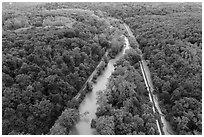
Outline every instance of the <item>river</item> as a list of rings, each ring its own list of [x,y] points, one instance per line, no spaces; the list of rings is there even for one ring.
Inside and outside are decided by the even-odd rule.
[[[114,70],[114,65],[125,53],[126,49],[128,49],[130,48],[128,38],[126,37],[124,37],[125,41],[125,44],[122,52],[117,55],[115,59],[112,59],[109,61],[107,66],[103,72],[97,79],[95,84],[93,84],[93,91],[87,94],[82,102],[79,107],[79,111],[81,116],[79,121],[74,127],[71,131],[71,134],[74,135],[94,135],[95,129],[91,128],[91,121],[96,118],[96,116],[95,114],[98,106],[97,103],[97,93],[102,90],[105,90],[108,82],[109,78]],[[84,114],[86,115],[83,115]]]
[[[97,103],[97,93],[102,90],[105,90],[108,82],[109,78],[114,70],[114,66],[115,62],[121,58],[125,53],[126,49],[130,49],[128,38],[124,36],[125,42],[125,43],[123,51],[118,55],[117,55],[115,59],[111,59],[108,63],[108,64],[103,73],[103,74],[98,77],[95,84],[93,84],[93,88],[92,92],[87,94],[82,102],[79,107],[79,111],[81,116],[79,121],[74,127],[71,131],[72,136],[73,135],[94,135],[95,131],[95,129],[91,127],[91,120],[97,118],[95,114],[98,106]],[[152,91],[154,90],[152,80],[151,82],[151,77],[149,69],[145,60],[142,59],[140,63],[140,67],[142,64],[143,68],[143,70],[141,66],[141,68],[143,75],[145,83],[149,92],[149,97],[151,102],[155,104],[156,108],[159,112],[163,125],[162,129],[165,135],[170,135],[174,134],[174,133],[169,123],[165,118],[160,109],[157,97],[156,95],[153,95]],[[158,120],[156,120],[156,122],[160,135],[162,134],[161,131]],[[153,106],[153,110],[155,113],[155,109]]]

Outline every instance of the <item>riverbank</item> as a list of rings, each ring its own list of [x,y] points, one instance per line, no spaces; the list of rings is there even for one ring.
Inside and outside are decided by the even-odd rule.
[[[109,78],[114,70],[115,69],[114,65],[116,61],[117,61],[125,54],[125,50],[128,49],[128,46],[126,45],[130,44],[126,41],[128,40],[127,38],[125,39],[126,43],[124,46],[122,51],[113,59],[109,60],[108,64],[104,71],[103,70],[102,75],[99,75],[96,80],[96,83],[93,84],[93,88],[92,92],[86,94],[84,99],[80,105],[79,107],[79,111],[81,116],[80,120],[78,122],[72,130],[72,134],[77,134],[84,135],[86,134],[93,135],[95,130],[92,128],[91,127],[91,121],[96,118],[96,116],[95,114],[98,106],[97,103],[98,92],[106,89],[106,86],[108,82]],[[95,71],[92,76],[90,76],[90,81],[95,73]],[[100,68],[100,63],[99,66]],[[96,71],[97,69],[94,70]]]
[[[86,87],[88,82],[90,82],[97,71],[98,70],[96,69],[100,67],[102,62],[104,58],[104,56],[107,56],[108,55],[108,51],[107,51],[102,58],[100,62],[96,67],[94,71],[92,73],[87,80],[83,85],[82,87],[78,93],[75,97],[74,97],[77,101],[78,99],[79,98]]]

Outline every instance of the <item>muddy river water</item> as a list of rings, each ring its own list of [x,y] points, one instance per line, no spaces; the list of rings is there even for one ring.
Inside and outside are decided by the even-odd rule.
[[[109,78],[114,70],[114,65],[125,53],[126,49],[130,48],[129,46],[129,42],[127,38],[128,37],[124,37],[125,41],[125,44],[122,52],[117,55],[115,59],[111,59],[108,63],[107,67],[105,69],[102,73],[97,79],[95,84],[93,84],[93,88],[92,92],[88,93],[82,103],[80,104],[79,111],[82,116],[80,117],[80,121],[76,124],[74,128],[72,129],[71,134],[80,135],[93,135],[95,131],[95,129],[91,128],[91,123],[92,119],[96,118],[96,116],[95,114],[98,106],[97,103],[97,92],[101,91],[106,89],[106,86],[108,82]],[[87,115],[82,115],[85,114]]]
[[[70,134],[75,135],[94,135],[95,133],[95,129],[93,128],[91,128],[91,120],[96,118],[95,112],[96,113],[98,105],[97,104],[97,93],[102,90],[105,90],[108,82],[109,78],[114,70],[114,65],[125,53],[126,49],[128,49],[130,48],[128,38],[124,36],[125,42],[125,44],[122,52],[116,56],[116,58],[109,61],[107,66],[100,76],[97,79],[95,84],[93,84],[93,88],[92,92],[88,93],[85,97],[83,101],[80,105],[79,108],[79,112],[81,116],[79,121],[72,129]],[[145,82],[146,86],[148,82],[149,86],[149,94],[152,90],[153,86],[151,79],[150,72],[145,60],[142,60],[140,65],[143,65],[144,68],[143,73],[143,77],[145,72],[146,78],[145,78]],[[163,124],[162,131],[163,129],[165,135],[169,135],[174,134],[169,122],[166,121],[163,115],[160,115]],[[153,98],[150,97],[150,100],[153,104],[153,99],[154,101],[155,105],[160,114],[161,114],[162,114],[160,109],[156,95],[153,95]],[[159,125],[158,120],[156,120],[158,128],[160,134],[161,136],[161,130],[159,127]],[[154,108],[153,109],[155,112]]]

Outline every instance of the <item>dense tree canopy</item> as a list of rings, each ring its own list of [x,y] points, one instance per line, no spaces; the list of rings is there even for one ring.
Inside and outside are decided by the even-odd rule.
[[[2,68],[3,90],[3,94],[2,98],[3,102],[3,134],[15,133],[17,134],[21,133],[38,134],[44,134],[48,133],[51,127],[56,123],[56,129],[52,129],[52,135],[56,132],[67,134],[70,126],[75,123],[70,123],[69,127],[65,126],[67,131],[65,133],[64,129],[60,129],[56,121],[66,107],[73,107],[74,103],[72,99],[76,96],[82,86],[98,64],[107,50],[110,50],[111,56],[114,58],[121,48],[121,44],[117,42],[117,34],[121,31],[117,24],[118,21],[113,19],[109,19],[103,15],[99,16],[95,15],[93,11],[77,9],[57,10],[48,10],[36,7],[33,12],[26,12],[22,9],[19,9],[8,15],[9,10],[4,11],[2,50]],[[110,26],[116,25],[110,29]],[[89,85],[88,91],[91,90]],[[105,67],[105,64],[101,64]],[[22,15],[19,14],[20,11]]]
[[[202,134],[202,62],[202,5],[199,3],[134,3],[128,2],[126,3],[23,3],[16,3],[11,5],[8,3],[3,3],[2,10],[2,128],[3,134],[69,134],[70,127],[78,120],[78,108],[79,100],[73,100],[80,90],[82,86],[94,70],[102,58],[104,62],[97,75],[106,67],[109,58],[103,58],[104,52],[109,51],[108,57],[114,58],[122,49],[124,42],[121,35],[125,35],[129,38],[130,45],[133,49],[127,51],[125,56],[115,64],[116,68],[110,79],[108,86],[105,92],[100,93],[98,101],[99,107],[96,114],[98,118],[95,121],[95,128],[99,134],[129,134],[133,135],[138,134],[159,134],[155,121],[157,117],[152,110],[152,105],[149,101],[147,90],[145,89],[138,62],[142,53],[144,58],[148,60],[154,86],[155,92],[159,99],[159,103],[167,120],[169,120],[176,134]],[[127,24],[132,32],[130,37],[123,25],[123,22]],[[86,93],[91,90],[91,83],[81,97],[81,101]]]
[[[139,61],[137,58],[138,54],[133,49],[127,52],[125,56],[117,62],[115,66],[116,68],[109,80],[106,91],[100,92],[98,101],[99,107],[97,110],[96,114],[98,118],[96,120],[96,129],[99,134],[106,135],[114,135],[112,134],[121,135],[147,134],[159,134],[155,119],[157,118],[152,109],[152,105],[149,100],[147,90],[146,90],[139,66]]]
[[[201,121],[202,109],[201,105],[202,101],[202,88],[201,83],[202,75],[201,63],[202,51],[201,43],[202,45],[202,31],[201,8],[199,4],[193,3],[185,3],[175,4],[171,3],[155,4],[151,3],[151,4],[146,3],[136,4],[132,3],[130,4],[122,3],[117,5],[117,8],[110,8],[110,14],[114,17],[121,18],[129,25],[139,44],[140,48],[144,54],[144,57],[150,61],[149,66],[150,66],[150,70],[153,76],[153,83],[155,87],[155,92],[158,96],[162,107],[162,111],[166,114],[166,118],[170,121],[177,134],[201,134],[202,130]],[[180,108],[179,102],[186,102],[187,107]],[[193,108],[188,107],[193,105],[197,103],[197,107]],[[188,117],[186,113],[191,113],[192,117]],[[117,10],[119,6],[122,10]],[[112,7],[116,4],[113,3]]]

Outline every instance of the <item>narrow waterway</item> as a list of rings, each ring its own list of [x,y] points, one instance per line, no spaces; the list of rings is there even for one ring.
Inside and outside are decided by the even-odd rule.
[[[95,114],[98,106],[97,103],[97,92],[106,89],[106,86],[108,82],[108,80],[114,70],[114,66],[115,62],[121,58],[125,53],[125,50],[129,48],[129,42],[127,38],[128,37],[124,37],[125,41],[125,44],[123,50],[115,59],[111,59],[108,63],[108,64],[104,71],[102,75],[100,75],[97,79],[96,84],[93,85],[93,89],[91,93],[88,93],[82,103],[80,104],[79,111],[81,115],[80,120],[75,126],[72,130],[71,133],[73,135],[94,135],[94,133],[95,129],[91,128],[91,120],[95,118],[96,118],[96,116]],[[86,115],[83,115],[84,114]]]

